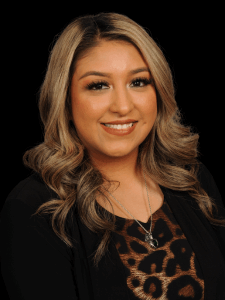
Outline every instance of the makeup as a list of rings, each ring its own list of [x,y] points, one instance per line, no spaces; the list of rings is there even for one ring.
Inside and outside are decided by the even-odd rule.
[[[100,124],[105,131],[110,134],[115,135],[122,136],[127,135],[131,133],[135,130],[136,127],[138,122],[134,123],[132,127],[124,128],[123,129],[119,129],[107,127],[103,124]]]

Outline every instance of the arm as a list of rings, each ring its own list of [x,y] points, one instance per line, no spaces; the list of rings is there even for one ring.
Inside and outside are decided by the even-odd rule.
[[[5,203],[1,212],[0,227],[0,234],[1,244],[0,248],[1,262],[1,270],[3,279],[9,296],[11,300],[43,300],[47,299],[74,300],[78,299],[76,295],[76,291],[73,274],[73,265],[71,261],[71,250],[67,248],[65,244],[57,237],[45,218],[37,216],[30,217],[35,212],[33,208],[29,206],[19,199],[9,199]]]

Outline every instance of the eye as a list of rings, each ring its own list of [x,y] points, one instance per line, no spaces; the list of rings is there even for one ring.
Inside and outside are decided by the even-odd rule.
[[[87,89],[90,90],[102,90],[108,88],[108,83],[105,81],[94,81],[96,82],[92,82],[87,85]]]
[[[99,80],[98,81],[94,81],[88,84],[87,84],[86,88],[89,90],[101,91],[102,90],[107,89],[109,88],[109,84],[105,81]],[[142,78],[137,78],[132,81],[131,85],[133,85],[133,87],[144,87],[152,83],[153,80],[145,77],[140,77]]]
[[[148,85],[152,83],[153,80],[152,79],[144,78],[137,78],[132,81],[132,85],[135,87],[143,87]]]

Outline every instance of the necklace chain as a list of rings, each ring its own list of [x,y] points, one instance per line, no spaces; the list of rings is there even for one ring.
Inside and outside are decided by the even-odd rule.
[[[108,191],[109,194],[124,208],[133,218],[144,230],[146,233],[151,235],[152,219],[152,215],[150,203],[149,198],[147,186],[146,182],[145,173],[146,172],[143,172],[144,174],[145,183],[147,194],[149,206],[151,215],[150,231],[149,232],[141,225],[139,221],[137,221],[134,217],[120,202]]]

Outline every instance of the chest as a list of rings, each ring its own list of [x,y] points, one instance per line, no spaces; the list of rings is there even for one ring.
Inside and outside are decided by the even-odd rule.
[[[123,218],[129,219],[133,219],[133,217],[139,221],[147,223],[151,215],[155,212],[163,205],[164,197],[163,193],[159,187],[153,190],[149,190],[147,195],[146,189],[140,188],[132,188],[131,186],[130,190],[122,193],[116,192],[112,194],[117,200],[117,201],[109,194],[106,195],[111,202],[112,208],[108,201],[101,198],[97,199],[97,202],[103,207],[111,213]],[[150,212],[149,202],[150,201],[151,210]],[[113,211],[112,209],[113,206]]]

